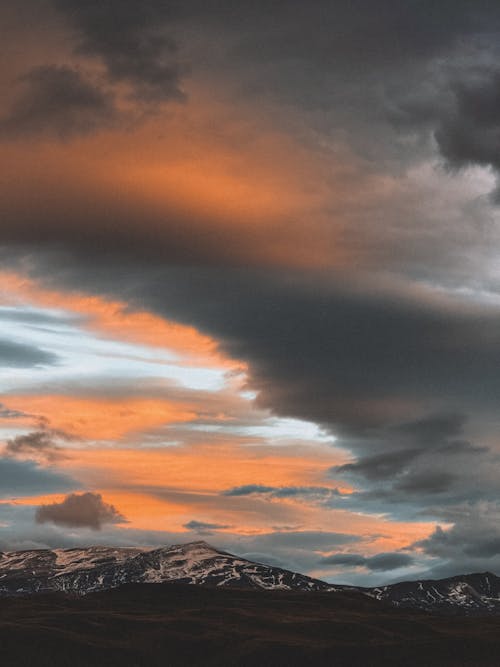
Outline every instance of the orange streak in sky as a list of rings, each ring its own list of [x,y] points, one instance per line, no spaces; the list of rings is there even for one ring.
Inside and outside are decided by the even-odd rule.
[[[72,458],[61,463],[61,467],[73,472],[87,483],[99,486],[103,484],[116,488],[123,483],[132,486],[166,488],[210,493],[245,484],[255,483],[270,486],[319,485],[330,486],[324,479],[324,468],[340,463],[341,459],[335,451],[328,447],[308,448],[272,448],[261,446],[239,447],[235,445],[210,444],[193,446],[189,445],[150,449],[88,449],[71,451]]]
[[[19,302],[42,307],[60,309],[82,316],[82,320],[75,324],[94,330],[103,335],[114,340],[137,343],[168,350],[182,357],[183,362],[200,364],[211,367],[232,368],[242,371],[246,368],[245,364],[227,358],[219,352],[217,342],[193,327],[177,323],[143,310],[136,310],[125,302],[77,292],[58,291],[45,288],[32,279],[17,273],[0,271],[0,295],[5,303]]]
[[[90,440],[117,440],[129,433],[145,431],[152,428],[171,423],[187,422],[195,418],[197,414],[188,407],[161,399],[127,398],[118,399],[106,398],[76,397],[57,395],[21,395],[8,397],[9,405],[12,409],[38,414],[48,420],[50,427],[64,431],[71,435]]]

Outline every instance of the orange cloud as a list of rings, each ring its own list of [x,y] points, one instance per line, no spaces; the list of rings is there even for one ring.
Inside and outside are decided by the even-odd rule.
[[[188,407],[164,400],[147,398],[123,398],[119,399],[105,398],[77,397],[58,395],[20,395],[18,396],[9,396],[9,407],[19,410],[33,413],[42,417],[49,422],[51,428],[60,430],[77,437],[90,440],[117,440],[130,433],[146,431],[153,428],[171,423],[186,422],[195,419],[196,413]]]
[[[164,349],[177,354],[184,363],[197,363],[207,366],[244,370],[246,366],[242,363],[227,358],[219,352],[217,342],[194,328],[165,319],[143,310],[136,310],[125,302],[74,291],[70,292],[48,289],[26,276],[16,272],[0,271],[0,298],[6,303],[19,302],[42,307],[59,309],[82,316],[82,320],[79,324],[111,339],[141,344]]]
[[[311,268],[343,266],[352,259],[346,236],[346,208],[360,197],[358,163],[345,149],[328,154],[312,142],[306,143],[297,128],[287,128],[288,118],[278,125],[272,114],[257,113],[249,105],[215,99],[214,93],[191,81],[188,104],[179,105],[124,130],[105,131],[67,143],[35,141],[36,160],[32,141],[6,145],[0,160],[5,196],[0,207],[4,238],[44,243],[52,240],[72,245],[81,250],[90,246],[95,251],[119,252],[185,261],[213,261],[219,259],[231,262]]]
[[[304,449],[299,447],[278,447],[256,446],[240,447],[229,444],[209,444],[195,446],[169,447],[153,449],[95,449],[74,450],[72,460],[62,462],[62,467],[75,474],[86,483],[99,486],[103,484],[116,489],[124,483],[131,487],[151,487],[203,493],[218,493],[228,488],[249,483],[257,483],[271,486],[296,485],[317,485],[323,478],[325,468],[338,464],[342,459],[337,452],[325,446]]]

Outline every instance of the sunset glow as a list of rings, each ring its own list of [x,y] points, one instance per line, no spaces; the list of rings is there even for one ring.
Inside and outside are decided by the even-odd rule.
[[[0,9],[8,65],[0,64],[0,274],[0,550],[92,544],[146,546],[206,539],[220,548],[242,552],[333,581],[375,585],[409,576],[443,576],[458,571],[500,571],[498,370],[500,361],[498,48],[494,30],[478,8],[428,11],[419,3],[250,3],[207,8],[201,3],[31,0]],[[102,522],[70,516],[69,522],[38,520],[41,505],[62,505],[72,492],[113,507]],[[391,552],[400,556],[386,569],[370,568],[369,556]],[[355,556],[340,563],[335,554]]]

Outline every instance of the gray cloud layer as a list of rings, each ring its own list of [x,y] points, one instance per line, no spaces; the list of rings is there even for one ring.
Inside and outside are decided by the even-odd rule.
[[[87,134],[102,126],[109,126],[115,122],[117,115],[111,95],[105,93],[86,79],[79,71],[63,65],[44,65],[32,69],[19,80],[24,89],[14,103],[12,108],[6,117],[0,119],[0,138],[13,138],[43,135],[65,139]]]
[[[160,100],[175,98],[182,99],[183,95],[180,88],[180,65],[177,60],[175,43],[166,30],[165,23],[171,12],[169,3],[148,1],[143,2],[108,0],[101,2],[80,3],[74,0],[55,0],[55,5],[65,15],[76,30],[79,37],[76,46],[77,51],[84,54],[101,58],[105,65],[109,76],[112,80],[129,82],[134,86],[136,95],[145,98]]]
[[[27,368],[42,365],[53,365],[57,363],[57,357],[53,354],[37,347],[22,343],[18,343],[10,340],[0,340],[0,366],[9,367]]]
[[[363,567],[372,571],[389,571],[408,566],[414,563],[414,558],[408,554],[397,552],[384,552],[370,557],[366,557],[359,554],[345,553],[334,554],[323,558],[319,561],[321,565],[329,565],[344,566],[350,568]]]
[[[77,488],[77,483],[67,475],[39,466],[35,461],[20,461],[9,458],[0,458],[0,497],[9,498],[65,492]]]

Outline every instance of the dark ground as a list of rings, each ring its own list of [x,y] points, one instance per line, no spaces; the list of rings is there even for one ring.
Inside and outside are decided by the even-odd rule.
[[[173,585],[133,585],[81,598],[71,598],[57,595],[0,599],[0,666],[5,667],[108,667],[249,666],[254,667],[312,665],[337,667],[416,666],[423,667],[500,666],[500,616],[467,618],[430,616],[424,613],[401,612],[356,594],[302,593],[232,590]]]

